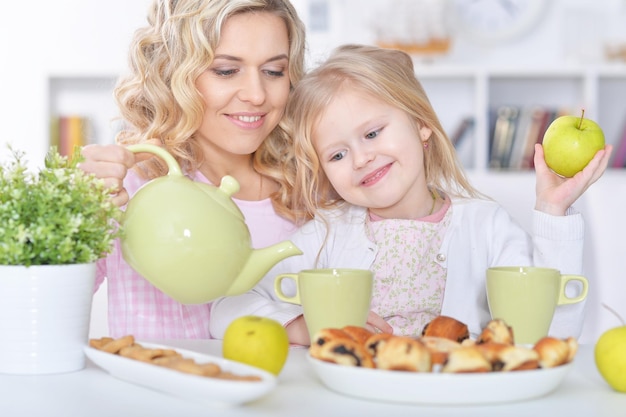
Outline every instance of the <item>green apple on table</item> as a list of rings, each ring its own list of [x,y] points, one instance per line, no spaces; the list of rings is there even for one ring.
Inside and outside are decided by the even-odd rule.
[[[594,357],[596,366],[600,374],[611,387],[616,391],[626,393],[626,325],[619,315],[607,306],[603,304],[604,306],[618,317],[622,325],[610,329],[606,331],[600,336],[595,345],[594,352]]]
[[[222,352],[224,358],[243,363],[263,369],[275,375],[279,374],[285,364],[289,350],[289,341],[287,333],[282,324],[272,319],[250,315],[240,317],[232,321],[227,328],[224,335]]]
[[[559,175],[567,178],[572,177],[586,166],[593,158],[597,151],[604,149],[605,143],[604,133],[597,123],[589,119],[584,119],[584,109],[580,117],[569,115],[557,117],[548,127],[544,135],[542,143],[546,164],[553,171]]]

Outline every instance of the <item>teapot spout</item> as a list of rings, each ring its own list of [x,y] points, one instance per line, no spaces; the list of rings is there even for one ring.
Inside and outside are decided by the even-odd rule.
[[[242,294],[252,289],[267,273],[272,267],[285,258],[297,255],[304,253],[290,241],[285,241],[265,248],[253,250],[239,275],[234,281],[228,290],[227,295],[229,296]]]

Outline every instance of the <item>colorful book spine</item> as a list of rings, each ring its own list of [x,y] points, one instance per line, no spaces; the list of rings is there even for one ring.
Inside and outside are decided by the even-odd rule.
[[[50,140],[50,146],[56,146],[60,154],[66,156],[71,156],[76,147],[81,147],[87,144],[87,137],[89,122],[87,118],[76,115],[65,116],[65,115],[55,116],[51,119]]]

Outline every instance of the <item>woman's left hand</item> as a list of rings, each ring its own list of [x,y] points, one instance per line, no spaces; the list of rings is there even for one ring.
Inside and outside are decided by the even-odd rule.
[[[565,178],[558,175],[549,169],[545,162],[542,144],[536,144],[535,148],[534,163],[536,175],[536,204],[535,209],[552,215],[565,215],[567,209],[595,182],[602,176],[606,169],[613,149],[612,145],[606,145],[604,149],[597,152],[594,157],[583,170],[579,172],[570,178]]]

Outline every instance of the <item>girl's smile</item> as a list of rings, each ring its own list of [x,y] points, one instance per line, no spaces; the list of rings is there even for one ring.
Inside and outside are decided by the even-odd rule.
[[[361,181],[361,185],[368,187],[368,186],[372,186],[376,184],[388,173],[391,168],[391,164],[388,164],[368,175]]]

